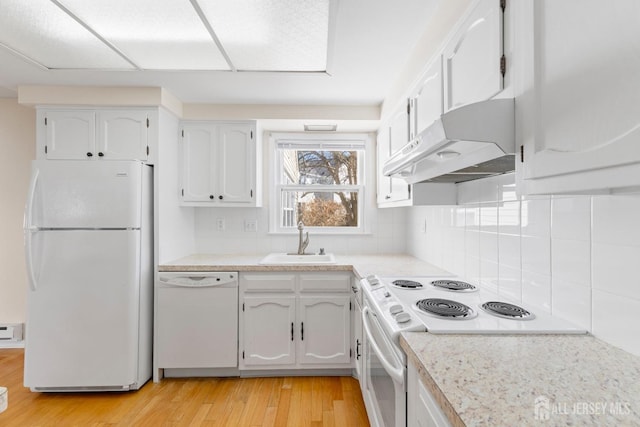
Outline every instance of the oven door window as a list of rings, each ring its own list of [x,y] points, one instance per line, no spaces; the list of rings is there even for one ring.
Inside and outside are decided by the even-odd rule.
[[[382,420],[383,426],[395,426],[399,420],[404,420],[404,408],[405,402],[404,381],[398,383],[386,370],[381,359],[381,357],[398,369],[402,369],[402,365],[395,354],[387,338],[382,331],[375,316],[369,315],[368,318],[370,326],[371,338],[374,339],[378,347],[382,354],[377,354],[375,350],[367,338],[366,343],[366,353],[367,357],[366,382],[367,390],[375,404],[377,411],[377,418]]]

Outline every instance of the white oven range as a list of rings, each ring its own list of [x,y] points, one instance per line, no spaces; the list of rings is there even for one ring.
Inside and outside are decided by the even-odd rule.
[[[363,394],[371,426],[406,426],[406,357],[399,344],[400,332],[416,332],[471,334],[529,334],[554,333],[585,334],[585,330],[565,321],[538,310],[534,310],[482,289],[466,280],[456,277],[387,277],[369,276],[360,282],[364,294],[362,315],[364,333],[364,345]]]

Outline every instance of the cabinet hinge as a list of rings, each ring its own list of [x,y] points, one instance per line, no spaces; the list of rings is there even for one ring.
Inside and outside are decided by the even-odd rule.
[[[349,309],[351,312],[352,308],[352,304],[350,301],[349,305]]]
[[[505,12],[506,4],[506,0],[500,0],[500,6],[503,13]]]
[[[505,78],[504,77],[506,73],[506,58],[504,54],[501,56],[500,63],[500,72],[503,78]]]
[[[48,121],[47,123],[47,116],[46,118],[45,116],[44,121],[45,126],[47,126]]]
[[[181,189],[181,194],[184,198],[184,189]]]
[[[146,127],[149,128],[150,124],[149,118],[147,118],[146,121]]]
[[[522,144],[520,147],[520,155],[521,163],[524,163],[524,147]]]
[[[242,354],[242,358],[245,359],[245,353],[243,350]]]
[[[250,134],[250,139],[253,139],[253,131],[251,131]]]
[[[45,145],[44,150],[46,155],[48,152],[48,147]]]
[[[411,198],[411,195],[412,187],[409,183],[408,188],[408,197]]]
[[[181,135],[184,139],[184,130],[181,131]]]
[[[250,198],[253,198],[253,191],[251,188],[250,193]]]
[[[354,357],[353,356],[353,351],[350,347],[350,358]]]
[[[410,115],[411,109],[411,103],[409,98],[407,101],[407,115]]]
[[[149,146],[146,147],[146,153],[148,157],[149,154]]]
[[[242,306],[242,310],[244,313],[245,309],[245,303],[243,303]]]

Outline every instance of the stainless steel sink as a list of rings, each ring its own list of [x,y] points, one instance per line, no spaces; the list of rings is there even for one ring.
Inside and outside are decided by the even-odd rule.
[[[259,263],[263,265],[297,265],[320,264],[336,264],[335,256],[331,253],[325,254],[306,254],[302,255],[285,253],[271,253],[262,259]]]

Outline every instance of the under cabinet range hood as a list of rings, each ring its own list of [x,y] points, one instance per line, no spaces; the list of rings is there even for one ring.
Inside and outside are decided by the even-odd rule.
[[[383,175],[402,178],[409,184],[421,182],[438,182],[457,183],[515,171],[515,122],[513,97],[502,99],[493,99],[463,106],[445,113],[384,163]]]

